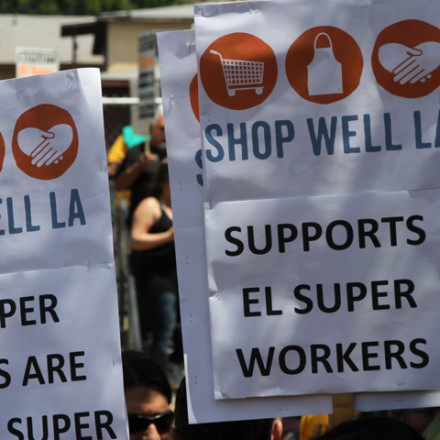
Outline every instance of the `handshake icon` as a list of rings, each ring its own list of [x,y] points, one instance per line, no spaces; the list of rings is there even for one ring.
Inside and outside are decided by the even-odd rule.
[[[73,137],[73,132],[71,127],[66,124],[59,124],[46,131],[32,127],[25,128],[18,133],[18,144],[23,153],[31,157],[31,164],[38,167],[47,166],[53,163],[57,163],[63,159],[63,153],[70,147]]]
[[[418,82],[424,82],[431,78],[431,72],[435,70],[440,64],[440,43],[432,41],[427,41],[413,48],[397,43],[391,43],[383,45],[379,50],[379,60],[383,67],[394,75],[394,81],[402,85],[409,83],[414,84]]]

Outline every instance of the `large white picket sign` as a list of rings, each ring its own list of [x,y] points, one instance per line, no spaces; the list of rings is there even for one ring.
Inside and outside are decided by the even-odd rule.
[[[0,435],[1,439],[48,438],[69,439],[73,438],[128,439],[123,391],[119,338],[119,326],[112,240],[108,183],[104,141],[100,76],[98,69],[81,69],[0,82],[0,94],[3,105],[0,111],[0,238],[1,246],[0,277],[0,332],[4,335],[0,340],[0,378],[1,402]]]
[[[167,148],[172,190],[173,218],[175,234],[179,281],[180,312],[183,331],[183,339],[186,362],[186,376],[188,391],[189,423],[198,423],[271,417],[299,414],[326,413],[331,411],[331,402],[328,396],[279,397],[271,400],[255,399],[220,401],[214,399],[212,372],[212,362],[209,323],[208,294],[204,237],[203,197],[200,128],[198,121],[196,88],[196,62],[194,38],[194,31],[159,32],[158,41],[161,75],[161,81],[167,137]]]
[[[193,30],[157,34],[161,69],[161,80],[167,131],[167,146],[173,197],[173,212],[179,273],[180,307],[186,362],[190,422],[195,423],[274,416],[331,412],[331,403],[328,396],[279,397],[266,399],[256,398],[214,400],[212,377],[211,343],[209,338],[208,299],[204,236],[204,223],[202,211],[203,187],[199,124],[197,120],[197,101],[195,94],[196,65]],[[355,397],[356,409],[365,411],[438,405],[439,393],[432,390],[428,392],[409,391],[405,392],[357,393]]]
[[[299,0],[203,5],[195,7],[205,191],[205,224],[215,399],[319,393],[415,390],[440,387],[436,374],[440,359],[435,340],[439,327],[433,309],[439,308],[436,292],[439,278],[436,208],[439,204],[440,118],[437,89],[440,83],[440,30],[438,24],[438,4],[430,0],[415,5],[412,1],[346,1]]]

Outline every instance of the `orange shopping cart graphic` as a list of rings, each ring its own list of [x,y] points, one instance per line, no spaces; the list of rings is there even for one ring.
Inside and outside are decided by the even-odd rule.
[[[379,85],[392,94],[407,98],[416,98],[428,95],[440,85],[440,29],[421,20],[406,20],[394,24],[382,30],[376,40],[371,61],[374,74]]]
[[[359,85],[363,67],[363,59],[361,51],[354,38],[344,31],[338,28],[330,26],[320,26],[305,31],[290,47],[287,53],[285,67],[288,80],[293,89],[305,100],[321,104],[329,104],[344,99],[356,90]]]
[[[200,60],[200,70],[201,82],[209,98],[217,104],[230,109],[241,110],[250,108],[260,104],[269,96],[275,86],[278,72],[276,58],[272,49],[262,40],[250,34],[244,33],[233,33],[221,37],[213,42],[205,51]]]
[[[222,65],[227,91],[230,96],[235,96],[237,90],[254,90],[259,95],[261,95],[263,91],[263,84],[264,64],[263,62],[242,60],[224,59],[220,53],[214,50],[210,50],[211,53],[219,56]]]
[[[18,167],[29,176],[37,179],[48,180],[58,178],[68,170],[75,160],[78,152],[78,136],[75,124],[69,112],[57,106],[49,104],[42,104],[28,110],[19,117],[15,126],[12,142],[12,151]]]

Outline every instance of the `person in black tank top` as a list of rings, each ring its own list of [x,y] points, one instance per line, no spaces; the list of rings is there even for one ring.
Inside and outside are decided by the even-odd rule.
[[[134,212],[131,233],[131,240],[133,271],[135,277],[142,335],[151,330],[153,335],[152,354],[166,364],[169,360],[169,352],[172,345],[178,314],[178,296],[177,275],[172,218],[170,190],[168,174],[168,165],[166,159],[161,164],[150,196],[142,200]]]

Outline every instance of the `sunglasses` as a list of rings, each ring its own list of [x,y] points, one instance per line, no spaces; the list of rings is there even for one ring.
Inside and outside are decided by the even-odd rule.
[[[133,433],[143,431],[151,424],[155,425],[158,432],[166,432],[170,430],[172,426],[174,417],[173,411],[169,411],[152,417],[148,417],[140,414],[128,414],[129,431]]]

